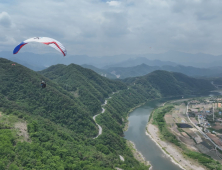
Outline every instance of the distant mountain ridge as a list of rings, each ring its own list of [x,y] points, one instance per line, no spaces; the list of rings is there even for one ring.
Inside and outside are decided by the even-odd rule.
[[[162,66],[167,65],[174,66],[179,65],[173,62],[167,61],[162,61],[155,59],[156,60],[151,60],[144,57],[138,57],[136,58],[131,58],[125,61],[123,61],[119,63],[111,65],[106,65],[108,66],[103,67],[103,69],[107,69],[113,67],[131,67],[139,65],[144,64],[151,66]]]
[[[150,66],[145,64],[141,64],[133,67],[112,67],[105,70],[105,71],[110,73],[115,72],[115,74],[119,75],[120,77],[118,78],[123,79],[129,77],[133,77],[142,76],[147,74],[156,70],[163,70],[173,72],[177,72],[182,73],[189,76],[196,77],[220,77],[222,74],[222,67],[204,68],[197,68],[189,66],[184,66],[180,65],[174,66],[167,65],[159,66]]]
[[[0,52],[0,57],[8,59],[12,61],[17,62],[35,71],[39,71],[44,69],[52,65],[61,64],[63,64],[68,65],[72,63],[80,65],[91,65],[98,68],[107,67],[105,68],[116,66],[135,66],[139,64],[145,63],[149,63],[153,65],[176,65],[176,63],[166,61],[154,60],[150,60],[144,57],[133,58],[129,59],[130,56],[126,55],[122,56],[97,57],[91,57],[84,55],[69,55],[65,57],[60,56],[62,55],[56,54],[38,54],[27,52],[21,52],[15,55],[14,55],[10,52]]]
[[[107,78],[114,79],[118,79],[116,78],[122,79],[126,78],[131,77],[143,76],[156,70],[163,70],[171,72],[175,72],[182,73],[188,76],[195,77],[209,78],[210,77],[222,77],[222,67],[218,66],[219,67],[205,68],[199,68],[188,66],[179,65],[173,66],[168,65],[158,66],[150,66],[146,64],[143,63],[143,64],[131,67],[112,67],[105,69],[100,69],[93,66],[87,65],[81,65],[94,71],[103,76],[106,75]]]
[[[206,68],[220,66],[222,65],[222,56],[220,55],[217,56],[215,55],[199,53],[195,54],[181,52],[175,51],[169,51],[164,53],[156,54],[148,53],[150,54],[129,55],[125,54],[112,56],[94,57],[90,57],[86,55],[67,55],[66,57],[62,57],[59,53],[51,54],[53,53],[45,54],[38,54],[27,52],[20,52],[14,56],[12,52],[4,51],[0,51],[0,57],[8,59],[12,61],[17,62],[27,67],[36,71],[42,70],[52,65],[59,64],[63,64],[68,65],[72,63],[80,65],[85,65],[83,64],[91,65],[98,68],[121,67],[130,67],[138,65],[144,63],[151,66],[158,66],[169,65],[173,66],[180,65],[196,67],[201,68]]]
[[[100,75],[104,77],[106,77],[112,79],[116,79],[116,76],[109,72],[105,70],[97,68],[97,67],[90,65],[85,64],[80,66],[82,66],[82,67],[90,69],[94,71]]]

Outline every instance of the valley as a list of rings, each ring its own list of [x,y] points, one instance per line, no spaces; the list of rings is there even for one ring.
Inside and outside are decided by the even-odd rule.
[[[25,0],[14,1],[2,0],[0,4],[0,161],[0,170],[183,170],[222,170],[222,47],[221,34],[222,4],[220,0],[211,1],[201,0],[98,0],[50,0],[46,1],[42,0],[35,1]]]
[[[66,66],[61,64],[50,67],[40,72],[35,72],[19,64],[12,65],[13,62],[0,58],[0,75],[1,79],[0,90],[0,102],[1,118],[8,116],[13,116],[22,120],[15,123],[20,132],[18,134],[11,126],[7,127],[4,126],[0,129],[7,129],[0,134],[5,138],[8,133],[12,134],[11,138],[7,139],[8,143],[2,143],[1,148],[5,148],[10,154],[1,158],[1,166],[4,167],[12,166],[18,168],[27,168],[46,169],[50,167],[54,167],[54,169],[112,169],[116,168],[123,169],[146,169],[150,166],[145,162],[141,163],[136,160],[125,139],[123,129],[127,121],[127,117],[131,109],[151,100],[175,96],[182,96],[188,94],[200,94],[216,88],[207,80],[194,79],[179,73],[172,73],[165,71],[156,71],[141,77],[124,79],[123,81],[108,79],[99,75],[93,71],[74,64]],[[48,86],[42,90],[39,84],[43,79]],[[25,140],[20,141],[17,136],[24,136]],[[26,122],[22,125],[20,122]],[[14,155],[14,159],[10,158]]]

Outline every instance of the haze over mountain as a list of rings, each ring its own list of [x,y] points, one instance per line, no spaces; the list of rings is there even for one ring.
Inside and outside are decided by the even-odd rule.
[[[127,60],[125,60],[121,62],[103,67],[103,69],[105,69],[113,67],[129,67],[136,66],[142,64],[146,64],[150,66],[161,66],[166,65],[175,66],[179,64],[177,64],[169,61],[165,61],[157,60],[158,59],[151,60],[145,57],[137,57],[135,58],[131,58]]]
[[[178,65],[176,66],[165,65],[161,66],[150,66],[145,64],[141,64],[133,67],[111,67],[107,69],[104,69],[104,72],[112,73],[112,74],[121,79],[123,79],[129,77],[133,77],[142,76],[147,74],[156,70],[163,70],[173,72],[177,72],[182,73],[189,76],[196,77],[221,77],[222,75],[222,67],[217,66],[219,67],[205,68],[197,68],[195,67]],[[91,69],[97,72],[97,70],[92,68]],[[102,70],[99,71],[102,72]]]
[[[95,57],[90,57],[86,55],[70,55],[63,57],[59,54],[55,53],[43,54],[37,54],[26,52],[21,52],[15,55],[12,54],[12,52],[0,51],[0,57],[6,58],[24,65],[36,71],[38,71],[48,67],[52,65],[59,64],[63,64],[67,65],[72,63],[81,65],[85,64],[94,66],[98,68],[121,67],[130,67],[142,64],[144,63],[150,66],[159,66],[168,65],[172,66],[181,65],[206,68],[211,67],[222,66],[222,56],[216,56],[207,54],[197,53],[199,54],[194,54],[171,51],[165,53],[159,54],[155,54],[133,55],[117,55],[113,56]]]
[[[169,65],[173,66],[178,65],[190,66],[197,67],[205,68],[212,67],[221,66],[222,64],[222,55],[214,55],[202,53],[196,53],[194,54],[190,53],[186,53],[178,51],[167,51],[169,52],[155,54],[153,53],[149,53],[141,55],[129,55],[130,59],[122,61],[122,62],[115,65],[111,65],[111,67],[117,67],[121,66],[122,67],[126,67],[123,65],[130,66],[136,66],[136,65],[144,63],[151,66],[156,66]],[[148,60],[153,60],[151,61],[150,61],[150,65]],[[119,55],[120,59],[122,55]],[[163,63],[159,63],[160,60]]]
[[[96,67],[91,65],[84,64],[80,66],[82,66],[82,67],[90,69],[94,71],[100,75],[111,79],[116,79],[116,76],[108,71],[104,70],[105,69],[100,69]]]

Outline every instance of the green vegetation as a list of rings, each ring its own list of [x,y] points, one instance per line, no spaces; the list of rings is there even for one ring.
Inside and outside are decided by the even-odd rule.
[[[216,161],[209,156],[202,153],[197,152],[189,150],[187,148],[184,150],[184,154],[191,158],[196,160],[200,163],[204,165],[206,167],[211,170],[215,170],[216,169],[221,170],[222,168],[222,164],[221,166],[220,162]]]
[[[116,76],[105,70],[101,69],[98,68],[91,65],[83,64],[85,65],[81,65],[82,67],[90,69],[94,71],[100,75],[106,76],[107,78],[112,79],[116,79]]]
[[[93,71],[89,69],[86,69],[78,65],[72,64],[71,64],[67,66],[60,64],[58,65],[52,66],[40,72],[43,75],[56,82],[67,91],[72,92],[72,94],[86,105],[91,115],[95,115],[101,108],[101,102],[104,102],[105,98],[107,98],[109,94],[118,90],[126,89],[126,85],[123,83],[119,81],[113,81],[99,75]]]
[[[96,136],[97,132],[96,126],[93,120],[90,116],[90,111],[80,100],[61,88],[58,84],[53,82],[37,73],[18,64],[14,66],[10,65],[13,63],[5,59],[0,59],[0,75],[1,79],[0,90],[0,107],[4,107],[8,109],[14,110],[14,109],[23,111],[31,115],[37,115],[68,128],[72,130],[77,133],[80,133],[85,136]],[[45,80],[47,83],[47,88],[41,90],[40,84],[41,80]]]
[[[218,85],[222,85],[222,78],[214,78],[213,80],[214,84]]]
[[[92,108],[81,96],[77,97],[73,95],[72,91],[67,91],[57,83],[18,64],[11,66],[12,62],[4,59],[0,59],[0,76],[1,80],[0,89],[0,110],[1,112],[0,121],[6,122],[5,118],[9,116],[10,120],[14,117],[15,121],[22,121],[27,122],[28,126],[29,142],[23,141],[14,128],[14,125],[9,123],[5,124],[1,124],[1,135],[0,140],[5,140],[6,142],[1,142],[0,147],[7,151],[8,154],[1,155],[0,161],[1,169],[68,169],[80,170],[78,169],[93,170],[113,169],[117,167],[124,169],[142,170],[148,168],[135,160],[131,151],[127,146],[125,139],[122,138],[122,130],[119,124],[113,124],[112,120],[109,121],[109,127],[112,123],[113,131],[104,131],[102,135],[94,141],[93,137],[98,133],[97,127],[92,119],[93,111],[89,109]],[[107,79],[103,92],[98,83],[97,92],[102,96],[107,97],[102,93],[107,94],[126,87],[123,83],[114,81],[109,83],[110,80]],[[41,79],[47,81],[47,88],[41,90],[40,83]],[[84,75],[80,75],[87,82],[91,81]],[[119,155],[123,156],[125,160],[124,162],[119,159]],[[94,114],[101,112],[101,107],[99,107]],[[88,70],[82,68],[81,73]],[[82,88],[86,88],[84,82]],[[102,78],[98,74],[98,79]],[[103,103],[103,98],[100,99]]]
[[[206,167],[211,170],[216,170],[214,169],[222,170],[222,164],[221,166],[220,162],[216,161],[209,156],[205,154],[189,150],[189,149],[176,138],[176,136],[171,133],[168,129],[166,123],[164,119],[165,114],[169,112],[174,107],[170,105],[166,105],[166,106],[155,109],[155,110],[152,115],[153,120],[153,124],[157,125],[160,131],[161,135],[163,139],[168,141],[174,144],[182,149],[183,154],[184,154],[190,158],[197,160],[198,162]],[[178,128],[179,131],[181,131],[181,129]],[[187,134],[191,137],[188,133]]]
[[[170,96],[171,94],[166,93],[162,94],[161,90],[162,86],[156,86],[152,79],[145,77],[129,80],[123,82],[110,80],[100,76],[91,70],[83,68],[74,64],[68,66],[62,65],[53,66],[39,73],[30,70],[18,64],[12,66],[12,62],[8,60],[0,58],[0,112],[2,112],[0,118],[0,149],[1,153],[7,153],[0,156],[0,169],[56,169],[77,170],[82,169],[86,170],[113,169],[116,167],[129,170],[144,170],[148,167],[140,163],[135,159],[123,136],[123,128],[125,124],[128,113],[130,109],[149,100]],[[98,129],[91,116],[101,112],[101,105],[110,95],[112,96],[105,107],[105,113],[97,117],[98,123],[103,127],[103,133],[97,139],[93,139],[98,133]],[[27,135],[20,135],[20,131],[15,129],[15,123],[22,122],[27,124]],[[47,84],[46,89],[41,89],[40,83],[43,79]],[[194,88],[187,87],[188,91],[182,91],[191,93]],[[119,155],[123,156],[125,160],[124,162],[119,159]],[[171,93],[174,95],[180,95],[180,93]],[[175,84],[176,87],[181,84]],[[164,77],[161,72],[159,74]],[[112,95],[112,92],[117,92]]]
[[[149,65],[142,63],[144,64],[142,64],[135,66],[128,67],[124,66],[118,67],[111,67],[107,69],[103,70],[99,70],[94,67],[95,68],[91,68],[98,73],[102,72],[101,71],[105,72],[105,71],[110,73],[114,71],[118,75],[120,75],[120,79],[122,79],[130,77],[134,77],[143,76],[157,70],[163,70],[171,72],[176,72],[184,74],[188,76],[197,77],[204,77],[204,78],[208,77],[212,77],[213,75],[217,77],[220,77],[217,75],[221,73],[221,69],[215,69],[217,68],[212,69],[202,68],[197,68],[189,66],[184,66],[180,65],[174,66],[167,65],[159,66],[152,66],[148,64]],[[217,80],[221,78],[219,78],[214,79]],[[218,83],[214,82],[216,83],[214,84],[220,84]],[[222,82],[221,79],[220,82]]]
[[[167,106],[162,107],[154,111],[152,115],[153,120],[153,124],[157,125],[163,138],[168,141],[180,147],[181,147],[181,143],[180,142],[176,137],[176,136],[171,133],[168,129],[166,123],[164,119],[165,114],[172,110],[174,107],[170,105],[165,105]]]
[[[180,73],[176,73],[158,70],[144,76],[135,78],[128,78],[124,80],[123,81],[130,84],[131,85],[139,86],[141,90],[145,90],[149,87],[153,88],[160,93],[162,97],[189,94],[195,94],[201,93],[215,89],[214,87],[209,81],[200,79],[196,79],[192,78]]]
[[[28,123],[28,131],[32,141],[31,143],[27,142],[17,142],[18,138],[15,134],[15,130],[11,129],[0,129],[0,142],[1,157],[1,163],[2,169],[8,169],[6,168],[12,166],[18,169],[22,167],[28,169],[78,169],[96,169],[113,169],[114,165],[122,167],[121,163],[118,158],[118,155],[114,153],[110,154],[103,150],[97,149],[97,147],[105,147],[98,144],[92,140],[87,141],[79,139],[78,137],[69,130],[61,127],[53,123],[43,119],[33,119],[30,117],[28,117],[27,121],[32,123]]]

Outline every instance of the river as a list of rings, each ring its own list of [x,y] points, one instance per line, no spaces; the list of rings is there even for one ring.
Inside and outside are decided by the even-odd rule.
[[[181,170],[181,168],[177,165],[172,162],[170,158],[166,156],[163,152],[153,141],[150,137],[145,134],[146,128],[146,126],[148,122],[149,117],[152,111],[163,103],[170,100],[181,99],[181,96],[180,98],[176,97],[172,98],[164,99],[160,99],[148,102],[144,105],[138,108],[137,108],[129,114],[129,119],[128,117],[129,123],[128,130],[124,133],[125,137],[125,139],[132,141],[135,145],[137,150],[142,153],[142,154],[148,162],[149,161],[152,166],[152,170]],[[220,94],[214,92],[207,95],[218,95]],[[189,98],[189,96],[186,97]]]

